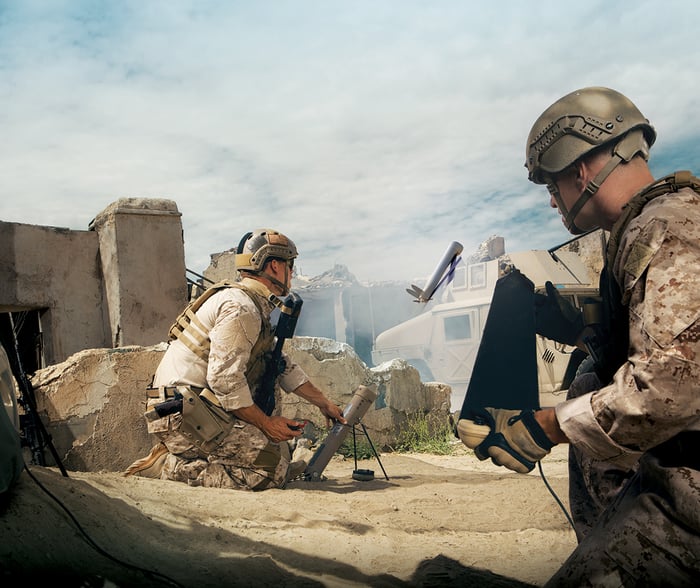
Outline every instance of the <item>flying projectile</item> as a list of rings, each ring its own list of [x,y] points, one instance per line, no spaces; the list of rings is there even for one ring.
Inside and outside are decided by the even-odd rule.
[[[426,284],[424,290],[413,284],[406,291],[412,296],[416,298],[415,302],[426,303],[431,300],[433,296],[439,287],[446,279],[451,278],[455,268],[461,259],[460,255],[463,251],[463,247],[461,243],[453,241],[447,248],[436,268]]]

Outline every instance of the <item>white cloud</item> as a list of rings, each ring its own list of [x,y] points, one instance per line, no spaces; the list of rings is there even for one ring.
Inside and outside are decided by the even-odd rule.
[[[569,238],[543,190],[525,181],[524,144],[531,123],[547,105],[565,93],[586,85],[612,85],[631,96],[661,132],[655,151],[672,154],[675,143],[697,135],[697,46],[694,27],[700,7],[686,2],[592,3],[571,8],[550,1],[534,4],[511,1],[475,6],[462,2],[174,2],[87,4],[0,4],[0,122],[4,137],[0,145],[0,219],[84,229],[97,213],[118,197],[171,197],[182,211],[188,267],[201,272],[212,254],[234,246],[245,231],[263,225],[287,231],[302,251],[299,266],[312,275],[343,262],[359,279],[409,279],[429,274],[450,240],[463,241],[466,253],[493,233],[505,236],[507,250],[552,246]],[[699,170],[698,150],[671,165]],[[668,32],[659,27],[659,18],[676,23]]]

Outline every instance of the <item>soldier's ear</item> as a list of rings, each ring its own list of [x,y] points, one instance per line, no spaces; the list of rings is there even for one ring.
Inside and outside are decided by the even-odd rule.
[[[588,184],[588,178],[591,171],[590,167],[583,160],[579,160],[573,164],[573,168],[571,172],[575,182],[576,187],[579,191],[583,191]]]
[[[265,269],[269,267],[271,272],[273,272],[273,273],[277,271],[277,268],[273,267],[272,264],[275,263],[280,263],[279,260],[273,258],[269,258],[265,263],[263,268],[263,272]]]

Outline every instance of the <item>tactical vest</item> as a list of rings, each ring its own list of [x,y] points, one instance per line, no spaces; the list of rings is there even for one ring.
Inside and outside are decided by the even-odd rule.
[[[612,377],[627,359],[629,344],[629,318],[627,302],[623,303],[621,289],[613,273],[613,265],[619,249],[622,238],[632,220],[637,217],[648,203],[657,197],[689,187],[700,195],[700,180],[688,171],[678,171],[655,182],[634,196],[623,209],[622,214],[611,230],[606,251],[606,262],[600,277],[600,294],[602,298],[603,326],[603,334],[599,342],[598,353],[599,358],[594,369],[605,386],[612,381]]]
[[[263,310],[258,294],[238,282],[224,280],[212,285],[186,307],[169,330],[169,340],[177,339],[204,361],[208,361],[211,343],[207,329],[196,315],[197,310],[215,293],[225,288],[237,288],[244,291],[250,298],[255,305],[260,315],[262,323],[261,331],[251,351],[250,357],[245,370],[245,377],[251,390],[257,390],[266,368],[266,362],[274,342],[274,330],[267,315]]]

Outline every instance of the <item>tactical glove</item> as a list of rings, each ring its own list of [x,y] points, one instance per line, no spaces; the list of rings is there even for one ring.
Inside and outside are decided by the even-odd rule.
[[[585,325],[582,313],[571,303],[561,295],[551,282],[547,281],[545,285],[547,295],[535,294],[535,320],[537,333],[555,341],[571,345],[575,345]]]
[[[484,408],[474,420],[461,419],[457,425],[458,434],[463,443],[474,450],[479,459],[491,458],[496,465],[504,466],[518,473],[527,473],[533,470],[536,463],[548,454],[554,445],[549,439],[535,418],[532,410],[516,410]]]

